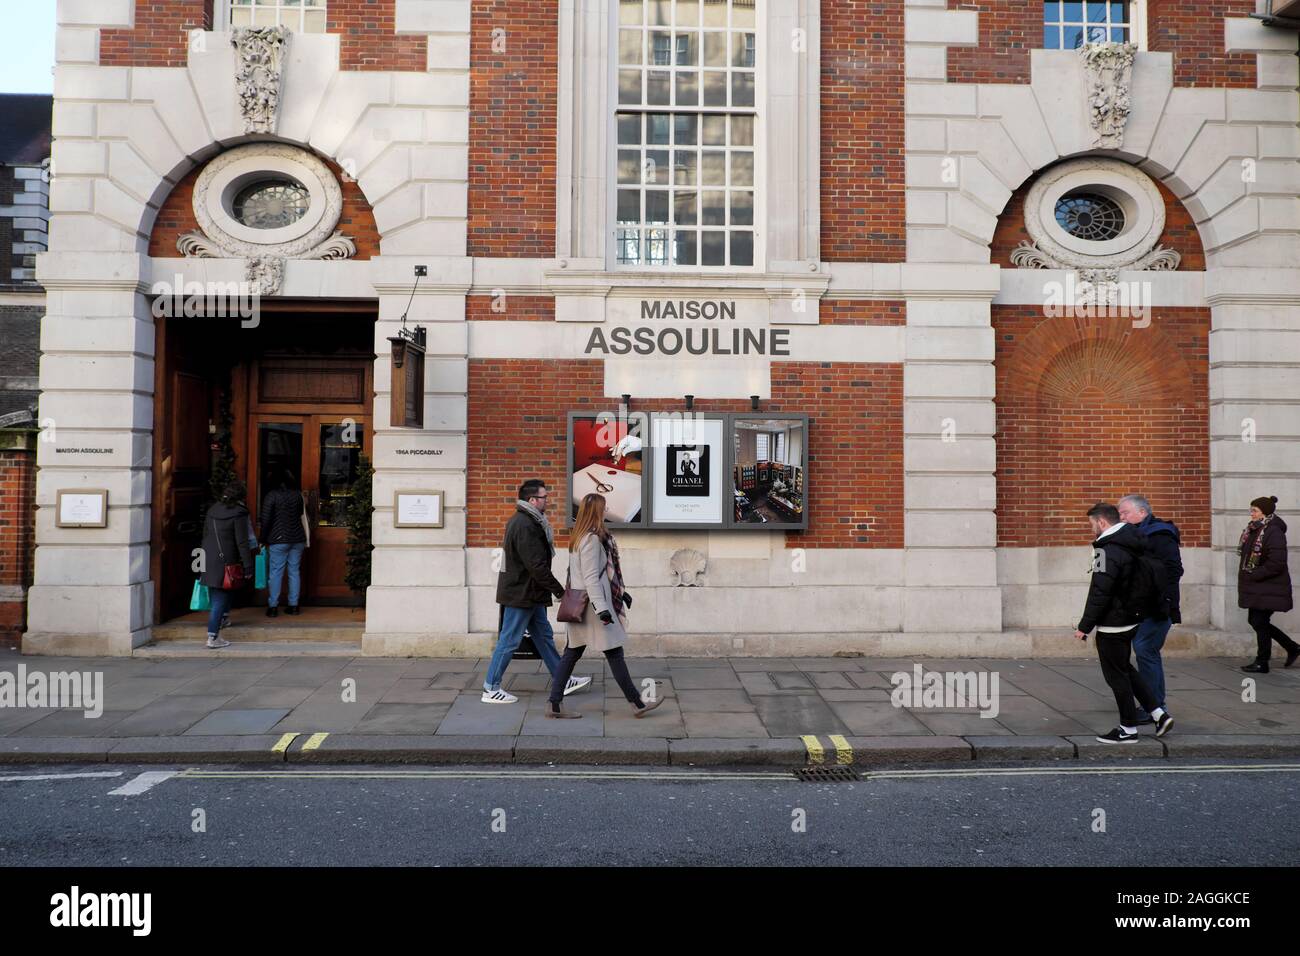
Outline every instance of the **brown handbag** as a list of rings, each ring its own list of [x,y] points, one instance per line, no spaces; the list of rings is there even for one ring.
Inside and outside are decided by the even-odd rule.
[[[584,620],[589,602],[589,597],[585,588],[574,589],[570,587],[570,574],[566,574],[566,589],[560,602],[557,614],[557,621],[564,623],[580,623]]]

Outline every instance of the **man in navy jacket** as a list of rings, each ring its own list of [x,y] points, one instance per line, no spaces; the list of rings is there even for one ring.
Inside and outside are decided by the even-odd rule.
[[[1144,537],[1152,554],[1164,564],[1166,585],[1165,602],[1167,606],[1165,616],[1149,617],[1142,621],[1133,642],[1138,671],[1162,708],[1166,702],[1164,677],[1161,652],[1171,626],[1181,622],[1179,580],[1184,572],[1180,554],[1180,534],[1176,524],[1153,516],[1148,498],[1135,493],[1120,499],[1117,507],[1121,520],[1135,527]],[[1137,718],[1140,724],[1154,723],[1151,715],[1140,711]]]

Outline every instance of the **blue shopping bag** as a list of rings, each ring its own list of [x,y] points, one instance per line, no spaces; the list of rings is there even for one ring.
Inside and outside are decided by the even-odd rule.
[[[254,587],[257,589],[264,589],[267,587],[268,567],[268,555],[266,547],[264,545],[259,551],[255,558],[255,564]]]
[[[209,588],[196,579],[193,587],[190,608],[191,611],[207,611],[211,609]]]

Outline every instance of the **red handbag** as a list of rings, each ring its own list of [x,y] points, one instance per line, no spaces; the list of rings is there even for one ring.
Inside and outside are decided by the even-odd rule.
[[[216,525],[215,518],[213,518],[213,532],[219,556],[223,563],[223,575],[221,589],[232,590],[240,589],[249,582],[241,563],[226,563],[221,545],[219,532]]]

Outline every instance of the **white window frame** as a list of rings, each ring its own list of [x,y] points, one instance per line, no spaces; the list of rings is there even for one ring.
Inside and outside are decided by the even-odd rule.
[[[1140,50],[1147,51],[1147,19],[1146,0],[1129,0],[1129,24],[1130,42],[1135,43]],[[1062,45],[1054,48],[1040,47],[1045,49],[1066,50],[1073,50]],[[1039,27],[1040,32],[1039,41],[1041,43],[1041,31],[1045,23],[1040,20]],[[1087,0],[1076,0],[1086,4]],[[1058,0],[1063,3],[1068,0]],[[1085,45],[1089,42],[1085,39]]]
[[[237,5],[234,0],[214,0],[213,16],[214,22],[211,30],[218,32],[226,32],[233,29],[232,22],[233,10]],[[255,7],[272,7],[300,11],[296,23],[285,24],[295,33],[303,33],[302,24],[306,21],[302,11],[308,8],[301,6],[288,7],[283,0],[254,0]],[[326,12],[326,24],[319,33],[327,33],[328,0],[315,0],[318,7]],[[283,22],[284,17],[277,17],[277,22]]]
[[[643,105],[635,108],[638,113],[749,115],[754,117],[753,150],[754,158],[753,189],[752,261],[750,265],[691,265],[632,263],[619,263],[617,234],[618,152],[617,119],[620,109],[618,93],[619,54],[619,0],[609,0],[608,6],[606,91],[608,107],[606,113],[606,214],[604,228],[606,270],[618,272],[737,274],[763,273],[766,267],[767,175],[765,112],[767,107],[767,0],[755,0],[755,32],[754,108],[684,107]],[[703,241],[697,243],[697,259],[703,256]],[[703,51],[701,42],[699,71],[702,80]],[[696,226],[696,236],[701,236],[705,227],[701,224]],[[701,194],[706,187],[697,183],[696,191]],[[665,225],[671,237],[672,221]],[[644,230],[649,225],[643,222],[636,227]],[[702,212],[702,195],[697,209]],[[632,111],[632,107],[624,106],[624,112]],[[724,153],[730,158],[731,152],[728,147]],[[732,230],[724,226],[728,237]],[[648,38],[651,28],[644,28]],[[699,90],[703,101],[702,81]],[[726,251],[730,254],[729,237]],[[642,56],[649,54],[646,46]]]

